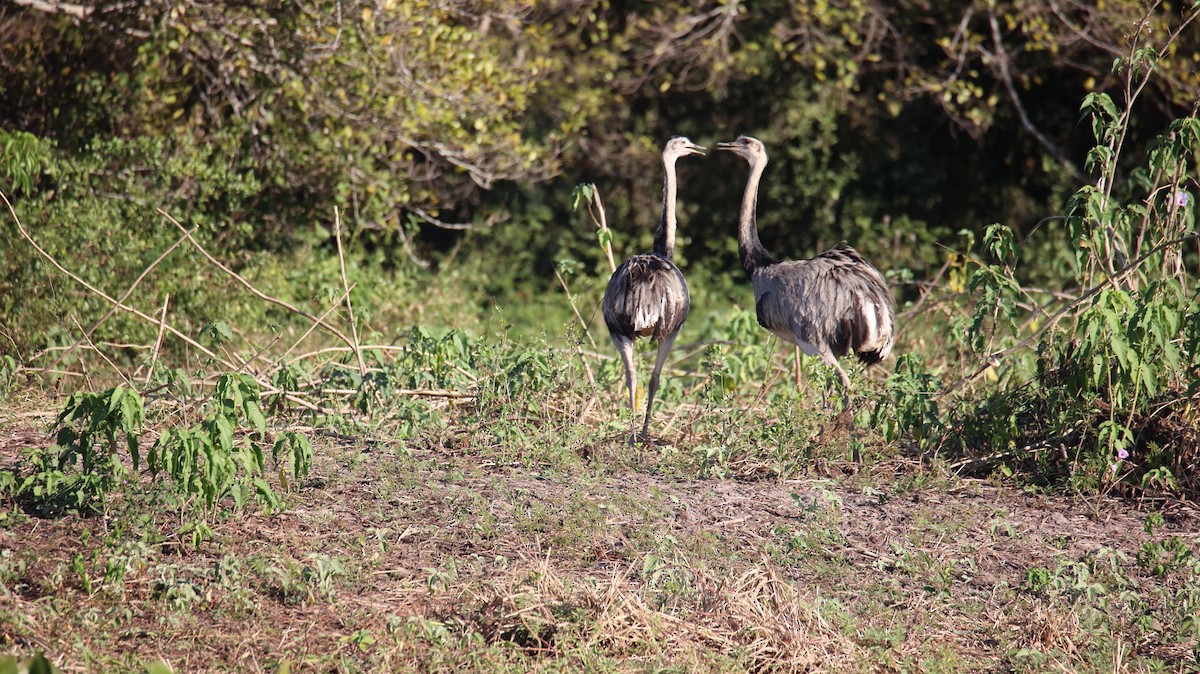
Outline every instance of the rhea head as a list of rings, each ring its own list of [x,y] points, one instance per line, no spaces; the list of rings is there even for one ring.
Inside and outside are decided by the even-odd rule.
[[[733,152],[752,164],[766,159],[766,152],[765,147],[761,141],[754,137],[742,135],[733,141],[723,142],[717,143],[717,149],[720,150]]]
[[[681,157],[695,154],[703,156],[705,154],[706,148],[695,144],[687,138],[682,136],[673,136],[667,143],[664,148],[662,155],[664,161],[672,161]]]

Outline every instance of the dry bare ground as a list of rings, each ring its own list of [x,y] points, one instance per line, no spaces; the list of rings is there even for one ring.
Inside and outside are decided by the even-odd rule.
[[[1146,541],[1179,540],[1196,551],[1199,513],[1187,503],[1142,504],[1112,500],[1077,501],[974,480],[930,478],[921,466],[897,461],[881,465],[827,467],[805,479],[701,480],[664,475],[642,465],[593,459],[562,471],[493,463],[460,446],[413,447],[329,438],[319,446],[315,473],[280,514],[234,513],[213,522],[215,537],[196,548],[179,536],[180,521],[126,505],[136,499],[118,496],[105,517],[10,518],[0,532],[0,646],[19,655],[41,651],[66,671],[118,671],[160,659],[178,671],[627,671],[1194,671],[1195,634],[1164,638],[1138,618],[1170,611],[1164,604],[1197,581],[1176,570],[1158,576],[1138,561]],[[17,423],[0,436],[0,462],[9,465],[26,447],[50,441],[37,428]],[[1165,518],[1152,536],[1143,530],[1149,504]]]

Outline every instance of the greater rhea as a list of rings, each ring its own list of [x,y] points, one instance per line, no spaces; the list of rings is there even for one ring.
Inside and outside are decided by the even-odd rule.
[[[843,242],[811,259],[778,261],[772,258],[760,242],[756,221],[757,198],[760,179],[769,159],[762,141],[748,136],[741,136],[734,141],[717,143],[717,149],[736,153],[749,163],[750,172],[743,196],[738,227],[738,246],[742,264],[753,285],[758,323],[809,355],[818,356],[835,369],[843,389],[843,414],[849,414],[849,379],[837,359],[852,352],[867,367],[888,357],[893,347],[894,329],[894,301],[882,275],[855,250]]]
[[[690,296],[684,276],[672,260],[675,245],[677,180],[675,165],[679,158],[691,155],[703,155],[706,149],[676,135],[667,142],[661,154],[664,171],[663,206],[659,228],[655,231],[653,253],[635,255],[618,266],[608,282],[602,303],[603,315],[612,340],[624,364],[632,414],[637,417],[634,339],[642,335],[658,342],[657,356],[649,385],[645,419],[641,435],[646,435],[662,368],[687,316],[690,306]],[[631,426],[631,445],[636,441],[636,433]]]

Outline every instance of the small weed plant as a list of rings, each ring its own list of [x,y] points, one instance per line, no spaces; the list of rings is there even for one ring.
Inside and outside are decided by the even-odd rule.
[[[124,386],[117,386],[101,393],[75,393],[70,396],[56,420],[58,428],[55,445],[34,450],[27,455],[28,474],[18,483],[17,496],[26,498],[45,514],[55,510],[70,509],[85,511],[102,510],[105,498],[119,481],[130,474],[130,468],[118,453],[119,445],[125,444],[135,471],[140,459],[139,443],[144,417],[143,400],[137,392]]]
[[[281,498],[266,478],[266,453],[279,468],[279,481],[285,488],[304,479],[313,465],[313,450],[306,436],[293,431],[280,432],[271,444],[267,442],[267,422],[259,403],[260,390],[257,381],[246,375],[226,374],[219,377],[203,420],[188,428],[165,428],[143,457],[141,442],[145,413],[143,396],[123,384],[99,393],[77,393],[70,396],[56,419],[56,443],[30,451],[18,471],[6,471],[0,481],[14,496],[46,514],[62,511],[102,512],[111,493],[137,477],[144,467],[152,478],[161,475],[169,478],[173,493],[184,498],[199,497],[203,510],[214,511],[225,497],[231,497],[237,509],[254,499],[270,511],[281,507]]]
[[[200,496],[206,509],[213,510],[225,496],[231,496],[239,509],[254,498],[269,510],[279,509],[281,500],[266,478],[265,445],[266,421],[259,403],[260,390],[256,380],[246,375],[226,374],[219,378],[205,418],[198,424],[186,429],[166,429],[148,452],[147,466],[152,475],[163,474],[170,477],[179,494]],[[308,475],[313,459],[312,448],[304,436],[291,431],[280,434],[271,447],[271,455],[278,465],[281,456],[291,469],[279,473],[285,484],[301,480]]]

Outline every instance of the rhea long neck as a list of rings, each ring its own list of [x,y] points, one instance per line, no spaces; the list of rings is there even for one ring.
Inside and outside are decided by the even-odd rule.
[[[654,235],[654,245],[653,252],[669,260],[673,257],[675,245],[676,221],[676,204],[677,186],[675,164],[675,157],[670,157],[663,160],[665,170],[662,214],[659,226]]]
[[[760,241],[756,222],[757,199],[760,179],[767,163],[766,158],[760,157],[751,161],[751,170],[744,192],[738,226],[738,242],[739,252],[743,267],[748,274],[752,274],[754,270],[774,262]]]

